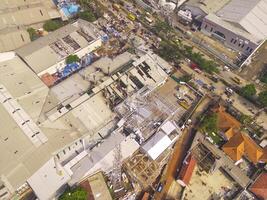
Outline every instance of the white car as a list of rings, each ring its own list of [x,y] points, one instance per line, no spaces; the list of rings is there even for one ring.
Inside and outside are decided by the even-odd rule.
[[[224,71],[228,71],[229,73],[230,69],[228,66],[224,66],[223,69]]]

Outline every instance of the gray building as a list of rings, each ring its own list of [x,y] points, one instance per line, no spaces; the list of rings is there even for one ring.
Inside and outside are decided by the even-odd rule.
[[[200,19],[202,23],[201,28],[202,32],[206,34],[216,38],[223,42],[228,47],[238,51],[247,56],[251,54],[259,45],[261,45],[267,36],[267,0],[220,0],[216,1],[208,0],[190,0],[185,4],[183,9],[188,9],[192,12],[192,16],[196,19]]]
[[[243,53],[245,55],[249,55],[264,41],[267,36],[267,0],[232,0],[221,9],[215,13],[211,13],[206,16],[203,20],[201,28],[203,32],[216,38],[224,42],[226,46]]]

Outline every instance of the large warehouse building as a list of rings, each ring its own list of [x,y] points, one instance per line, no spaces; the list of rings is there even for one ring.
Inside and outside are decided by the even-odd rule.
[[[48,0],[11,0],[5,0],[1,1],[0,8],[0,52],[4,52],[16,49],[28,43],[31,41],[27,30],[29,27],[40,28],[42,27],[42,23],[48,20],[53,19],[60,18],[61,16],[53,2],[54,1]]]
[[[267,0],[226,0],[214,1],[213,3],[209,0],[199,1],[201,0],[193,0],[188,2],[185,6],[185,8],[190,10],[195,18],[202,18],[202,22],[201,29],[204,33],[216,38],[222,41],[225,45],[246,55],[250,55],[265,39],[267,35]]]

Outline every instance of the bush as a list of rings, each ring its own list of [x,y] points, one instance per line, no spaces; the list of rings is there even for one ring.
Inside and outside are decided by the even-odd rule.
[[[80,59],[79,58],[77,55],[69,55],[66,59],[66,63],[68,64],[76,62],[79,62]]]
[[[53,31],[63,26],[63,23],[58,20],[49,20],[45,22],[43,26],[44,30],[48,31],[49,32]]]
[[[250,99],[257,93],[255,92],[257,92],[254,84],[249,84],[241,88],[240,93],[243,97]]]
[[[78,187],[74,189],[67,189],[59,198],[59,200],[87,200],[87,191],[80,187]]]
[[[88,10],[86,11],[81,12],[78,14],[79,18],[80,18],[87,21],[92,22],[93,22],[97,19],[96,18],[92,12]]]

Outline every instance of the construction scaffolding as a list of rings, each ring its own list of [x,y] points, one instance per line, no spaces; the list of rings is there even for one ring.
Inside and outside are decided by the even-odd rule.
[[[157,128],[170,116],[176,112],[177,107],[167,100],[166,100],[155,92],[150,89],[146,87],[144,87],[135,94],[128,98],[122,103],[115,108],[115,110],[121,118],[123,118],[126,122],[124,127],[139,137],[140,144],[147,139],[156,132]]]

